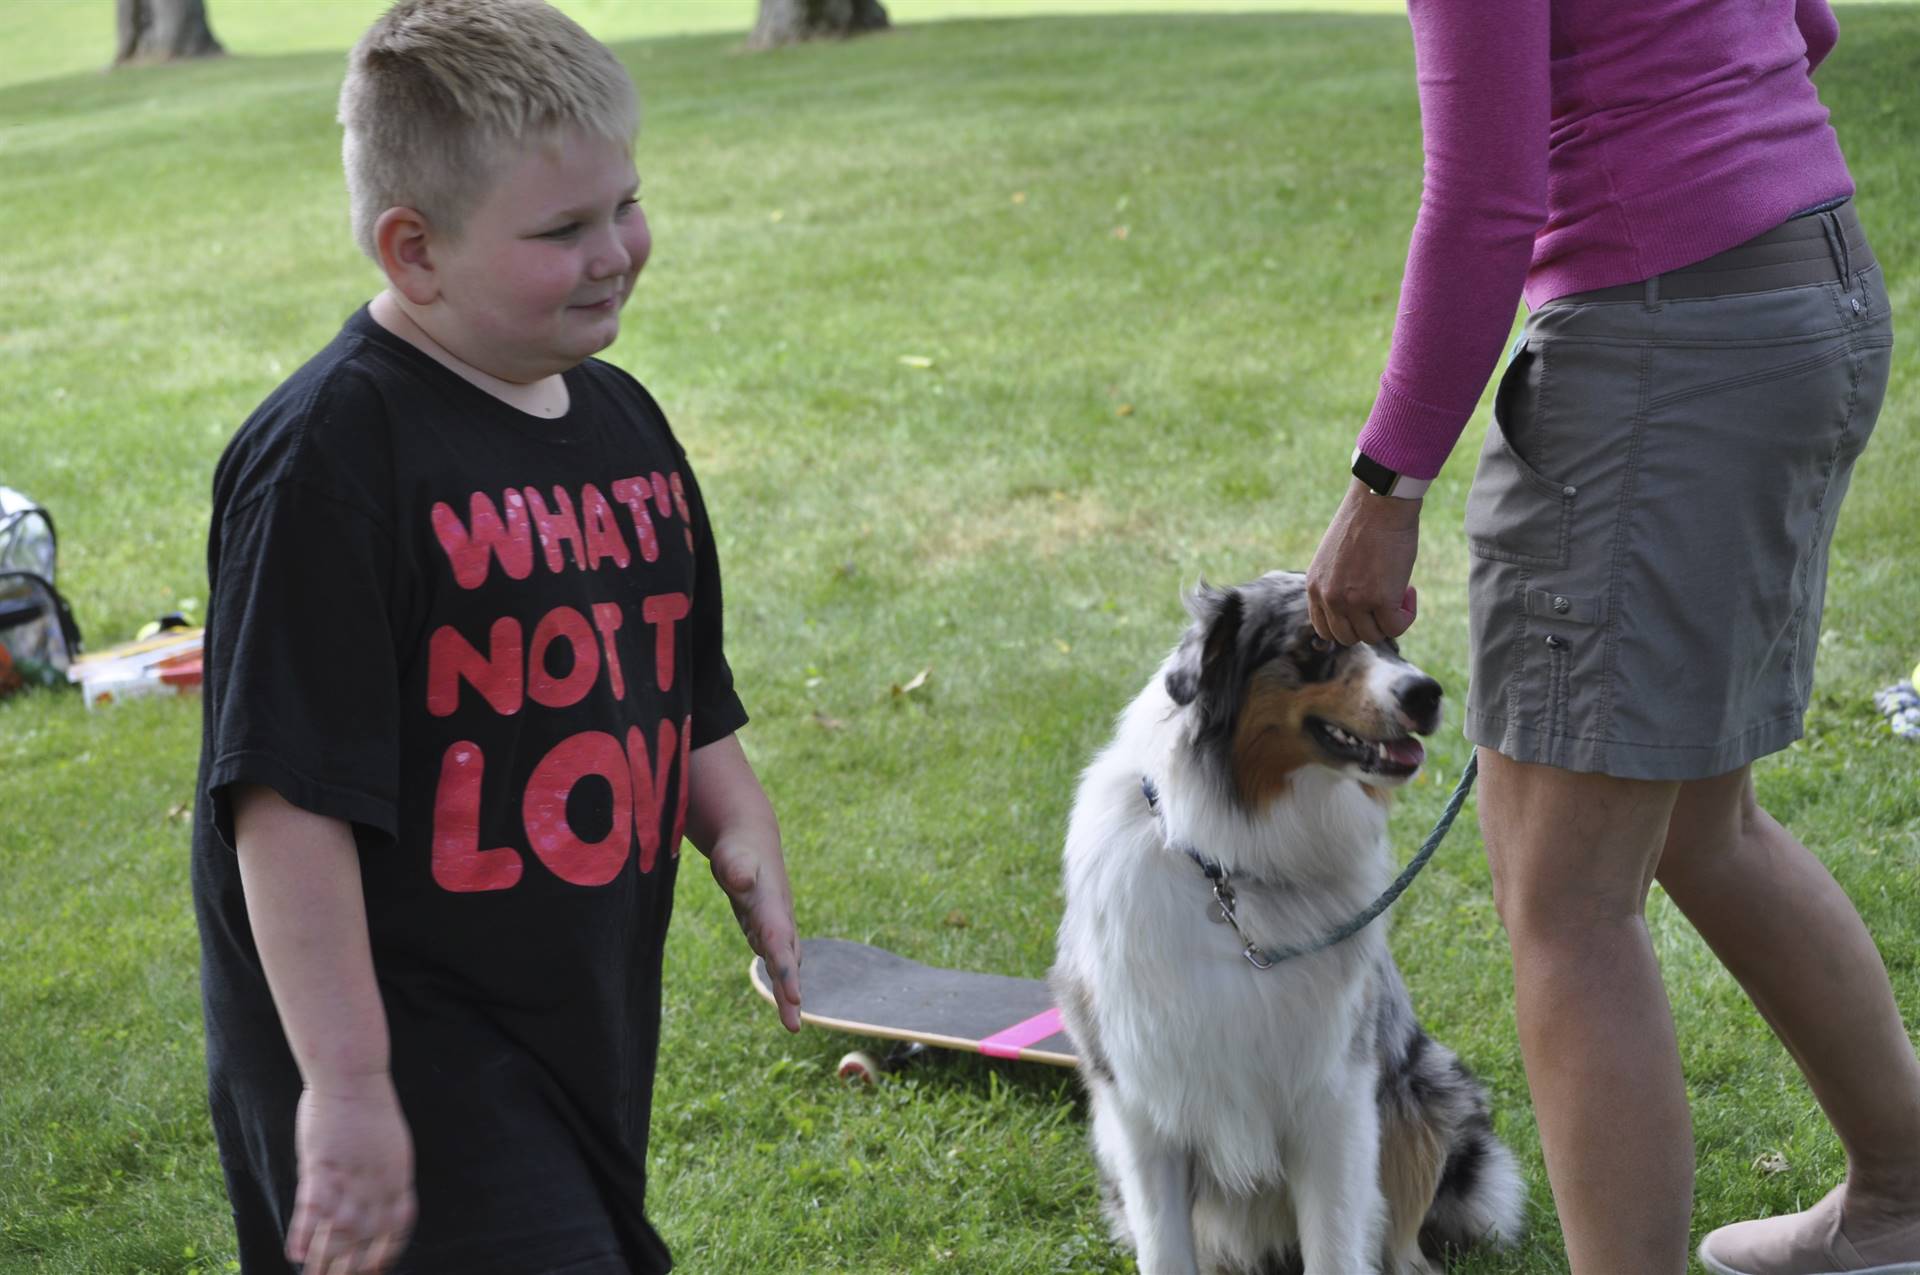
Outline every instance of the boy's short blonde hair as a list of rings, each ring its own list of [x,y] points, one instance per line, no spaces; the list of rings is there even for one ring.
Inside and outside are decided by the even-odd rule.
[[[373,228],[382,212],[397,205],[425,214],[436,229],[457,238],[466,218],[499,175],[499,167],[515,146],[573,127],[630,146],[637,130],[637,104],[631,79],[608,49],[545,0],[399,0],[366,33],[351,52],[339,104],[339,121],[344,127],[343,157],[355,238],[364,253],[378,261]]]

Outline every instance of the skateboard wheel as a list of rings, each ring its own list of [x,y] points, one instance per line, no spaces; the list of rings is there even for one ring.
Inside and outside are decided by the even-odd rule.
[[[870,1086],[876,1083],[880,1070],[879,1065],[871,1055],[862,1051],[852,1051],[843,1056],[837,1065],[836,1071],[837,1077],[851,1086]]]

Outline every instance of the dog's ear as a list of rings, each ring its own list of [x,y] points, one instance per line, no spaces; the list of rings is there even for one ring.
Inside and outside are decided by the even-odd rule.
[[[1192,619],[1202,625],[1210,623],[1229,596],[1238,592],[1232,588],[1217,588],[1208,584],[1204,577],[1199,577],[1196,582],[1194,589],[1182,594],[1182,604]]]
[[[1196,619],[1184,638],[1164,681],[1168,694],[1176,704],[1187,706],[1199,703],[1202,734],[1231,719],[1238,699],[1238,642],[1244,611],[1244,601],[1237,589],[1214,589],[1202,582],[1186,599],[1187,608]]]

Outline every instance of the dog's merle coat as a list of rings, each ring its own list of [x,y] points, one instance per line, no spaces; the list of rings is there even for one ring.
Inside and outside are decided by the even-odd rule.
[[[1201,589],[1188,601],[1195,622],[1082,778],[1065,849],[1066,902],[1052,982],[1093,1103],[1093,1142],[1117,1236],[1137,1250],[1143,1275],[1424,1272],[1449,1248],[1513,1239],[1520,1227],[1525,1195],[1509,1152],[1493,1135],[1485,1092],[1453,1054],[1421,1030],[1379,922],[1334,947],[1261,971],[1245,961],[1232,929],[1208,920],[1209,885],[1186,849],[1224,865],[1237,886],[1237,919],[1257,944],[1276,948],[1322,936],[1377,896],[1389,874],[1385,795],[1417,769],[1422,752],[1412,737],[1438,725],[1440,688],[1387,645],[1338,648],[1316,640],[1308,623],[1303,577],[1275,572],[1239,589]],[[1154,807],[1141,794],[1144,777],[1158,793]]]

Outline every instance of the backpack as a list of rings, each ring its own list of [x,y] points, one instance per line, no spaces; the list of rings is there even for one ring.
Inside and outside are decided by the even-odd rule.
[[[0,485],[0,696],[27,684],[66,685],[66,671],[82,646],[80,633],[69,606],[54,586],[58,542],[50,514],[21,493]]]

